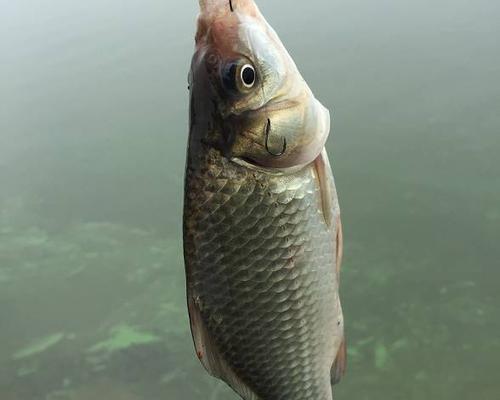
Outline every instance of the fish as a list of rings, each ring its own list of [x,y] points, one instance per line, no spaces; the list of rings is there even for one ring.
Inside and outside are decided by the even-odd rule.
[[[192,335],[197,356],[209,374],[226,382],[243,400],[333,400],[332,385],[340,381],[346,369],[346,345],[343,314],[339,295],[340,269],[343,252],[342,226],[337,191],[325,145],[330,132],[330,113],[315,97],[273,28],[268,24],[254,0],[199,0],[200,5],[194,53],[189,74],[190,107],[183,218],[183,231],[187,300]]]

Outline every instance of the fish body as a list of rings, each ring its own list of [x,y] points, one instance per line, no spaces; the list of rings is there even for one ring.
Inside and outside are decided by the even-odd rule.
[[[197,45],[190,74],[191,114],[185,185],[184,238],[188,306],[193,337],[198,357],[209,372],[227,383],[245,400],[329,400],[333,398],[331,384],[341,377],[345,364],[344,324],[339,297],[339,270],[342,251],[342,237],[339,207],[333,178],[324,146],[330,128],[328,112],[312,95],[277,36],[265,21],[253,0],[201,0],[201,13],[198,24]]]

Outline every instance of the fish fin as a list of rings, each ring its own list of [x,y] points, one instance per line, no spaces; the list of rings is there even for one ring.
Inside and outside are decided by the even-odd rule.
[[[330,228],[335,228],[336,254],[336,264],[337,276],[339,276],[343,253],[343,234],[337,195],[333,176],[328,156],[325,149],[322,151],[315,161],[315,168],[321,194],[321,199],[322,211],[326,225]]]
[[[326,224],[329,228],[332,224],[333,214],[332,216],[333,203],[332,186],[330,182],[331,176],[331,172],[328,158],[325,148],[323,150],[314,162],[321,195],[321,201],[323,216]]]
[[[343,234],[342,223],[341,218],[339,213],[338,218],[336,237],[336,264],[337,278],[340,283],[340,272],[342,263],[343,255]]]
[[[339,214],[339,210],[334,180],[329,160],[326,149],[323,149],[319,156],[318,156],[314,162],[317,177],[320,189],[322,210],[326,225],[331,228],[334,223],[335,214]]]
[[[321,193],[321,199],[323,215],[328,228],[333,230],[332,234],[335,245],[336,252],[335,257],[335,265],[338,284],[340,281],[340,272],[343,255],[343,233],[340,212],[335,184],[328,156],[325,149],[324,149],[315,161],[315,167]],[[347,360],[346,341],[345,336],[340,346],[331,370],[331,380],[332,384],[338,383],[345,373]]]
[[[192,296],[188,295],[188,304],[191,328],[192,334],[197,356],[209,374],[224,381],[237,393],[245,400],[261,400],[235,373],[224,359],[218,350],[208,331],[202,318],[200,310],[195,300]]]
[[[347,350],[345,337],[340,346],[334,363],[331,370],[331,381],[332,385],[338,384],[342,378],[345,374],[347,363]]]
[[[218,371],[218,365],[217,360],[213,353],[213,347],[210,338],[206,329],[198,306],[195,300],[192,296],[188,296],[188,308],[190,320],[191,330],[197,356],[204,367],[211,375],[220,378],[220,375]]]

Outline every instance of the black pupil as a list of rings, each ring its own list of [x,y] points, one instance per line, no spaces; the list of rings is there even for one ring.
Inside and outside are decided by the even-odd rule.
[[[244,83],[249,86],[254,84],[255,80],[255,72],[253,68],[248,66],[245,66],[242,72],[242,78]]]

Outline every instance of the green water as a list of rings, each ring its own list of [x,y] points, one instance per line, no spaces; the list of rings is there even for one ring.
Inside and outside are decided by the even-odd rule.
[[[187,133],[187,73],[192,51],[196,1],[148,0],[69,1],[57,0],[0,0],[0,400],[88,400],[237,399],[225,386],[207,376],[194,355],[187,322],[180,237],[184,158]],[[328,145],[340,193],[346,241],[342,288],[349,347],[349,372],[337,390],[337,399],[492,400],[500,398],[500,243],[500,5],[497,1],[433,0],[261,1],[261,8],[281,36],[319,99],[335,112],[334,132]]]

